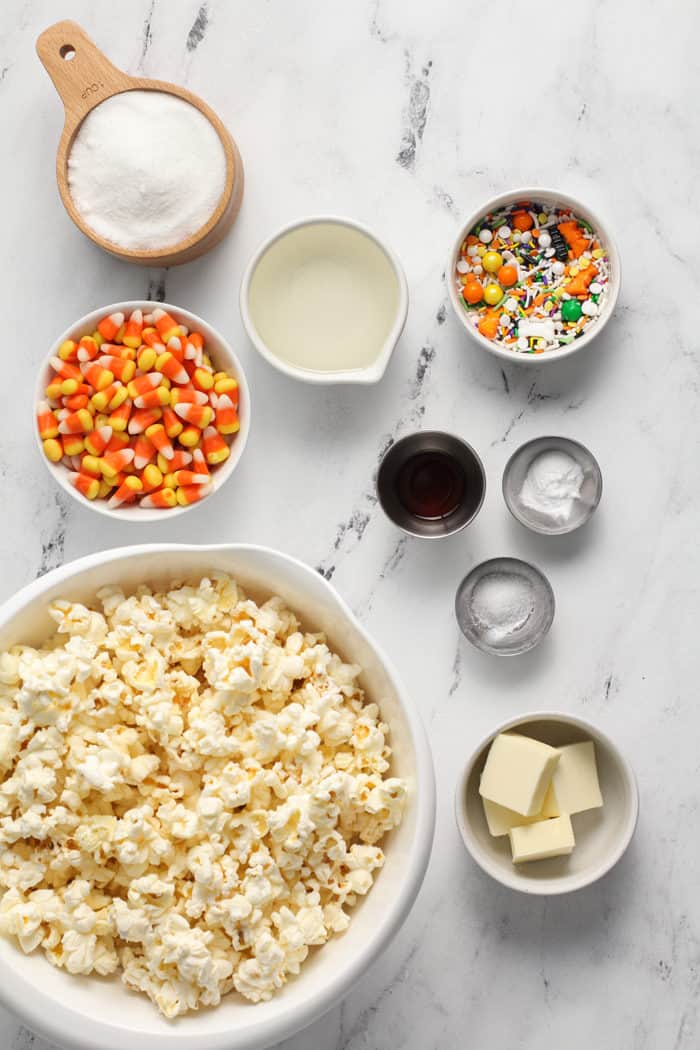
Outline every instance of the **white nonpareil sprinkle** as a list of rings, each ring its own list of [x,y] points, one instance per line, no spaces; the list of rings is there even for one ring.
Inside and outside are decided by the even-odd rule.
[[[71,196],[81,217],[96,234],[125,250],[151,250],[171,248],[197,232],[210,218],[223,194],[226,177],[226,155],[218,133],[208,119],[187,101],[160,91],[129,91],[114,96],[97,106],[83,121],[68,157],[68,179]]]
[[[471,594],[470,605],[471,614],[476,623],[487,635],[491,641],[500,641],[520,630],[528,621],[535,608],[535,601],[532,584],[523,575],[495,572],[485,576],[477,582]]]
[[[519,496],[522,505],[558,523],[564,523],[570,518],[575,502],[579,498],[584,479],[583,471],[579,463],[570,455],[560,450],[553,449],[543,452],[534,458],[527,470]]]

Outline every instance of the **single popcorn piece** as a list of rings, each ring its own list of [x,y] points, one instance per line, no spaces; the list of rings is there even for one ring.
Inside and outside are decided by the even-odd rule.
[[[268,1000],[299,972],[310,951],[347,930],[355,903],[370,890],[385,861],[380,841],[402,818],[407,786],[391,773],[391,748],[378,705],[367,701],[357,683],[361,668],[344,663],[319,634],[306,633],[277,596],[260,605],[248,599],[230,576],[216,573],[195,583],[176,583],[165,593],[142,586],[129,597],[119,587],[104,587],[94,607],[59,599],[48,608],[57,630],[41,650],[21,645],[0,656],[0,933],[15,939],[23,952],[43,950],[50,962],[72,974],[120,975],[125,985],[148,996],[167,1019],[217,1003],[231,991],[254,1003]]]
[[[480,793],[483,798],[525,816],[535,816],[541,811],[546,793],[559,758],[558,750],[534,739],[515,733],[500,733],[492,742],[480,782]]]

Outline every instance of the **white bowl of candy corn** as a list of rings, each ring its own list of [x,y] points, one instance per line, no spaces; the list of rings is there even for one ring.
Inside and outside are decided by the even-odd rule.
[[[162,520],[190,509],[220,489],[232,473],[244,452],[250,425],[250,395],[241,364],[225,339],[199,316],[174,305],[142,301],[128,301],[107,306],[90,313],[69,327],[56,341],[38,378],[35,400],[36,424],[34,428],[41,456],[58,485],[80,503],[115,519],[140,522]]]
[[[584,204],[559,190],[525,187],[504,193],[480,206],[463,225],[450,252],[446,272],[449,298],[457,318],[480,347],[504,360],[526,365],[544,364],[570,357],[599,336],[612,315],[620,292],[620,258],[607,225]]]

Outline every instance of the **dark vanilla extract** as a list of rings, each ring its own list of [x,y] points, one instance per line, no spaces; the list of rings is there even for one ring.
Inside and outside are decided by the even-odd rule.
[[[443,451],[432,450],[420,452],[410,457],[400,468],[397,479],[397,488],[399,499],[406,510],[414,516],[425,519],[439,519],[447,516],[457,509],[464,499],[466,490],[466,480],[465,473],[461,465],[455,458]]]

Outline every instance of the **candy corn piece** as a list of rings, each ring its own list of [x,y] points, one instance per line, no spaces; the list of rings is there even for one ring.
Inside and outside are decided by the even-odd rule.
[[[69,397],[62,398],[63,406],[71,411],[76,411],[83,408],[88,408],[90,403],[87,394],[81,393],[77,393]]]
[[[145,496],[140,502],[140,507],[149,508],[170,509],[176,506],[177,502],[177,497],[175,491],[171,488],[166,487]]]
[[[115,377],[114,373],[103,365],[97,359],[89,362],[82,365],[82,375],[87,382],[94,388],[95,392],[102,391],[109,387],[113,384]]]
[[[212,372],[203,367],[198,367],[193,372],[191,379],[194,386],[198,389],[204,392],[208,392],[214,388],[214,378]]]
[[[197,473],[209,477],[210,473],[204,454],[201,448],[193,449],[192,458],[192,470]]]
[[[187,469],[181,469],[172,474],[173,485],[170,487],[177,487],[208,484],[210,479],[208,475],[201,474]]]
[[[94,338],[90,336],[83,336],[79,342],[77,352],[77,360],[83,363],[87,362],[95,358],[99,352],[99,348],[98,344]]]
[[[162,420],[167,434],[169,438],[174,439],[181,433],[184,428],[183,424],[170,406],[163,407],[163,415]]]
[[[79,465],[80,472],[85,474],[102,480],[103,476],[101,466],[101,459],[85,451],[79,458]]]
[[[155,364],[158,354],[154,348],[148,346],[144,346],[138,351],[137,358],[137,364],[139,369],[143,372],[149,372]]]
[[[82,385],[77,379],[68,379],[62,380],[58,378],[46,386],[46,395],[49,400],[58,400],[65,396],[71,396],[79,391]]]
[[[113,509],[123,504],[134,501],[143,489],[143,484],[140,478],[131,475],[127,476],[108,501],[108,508]]]
[[[64,455],[71,457],[80,454],[84,451],[84,441],[82,435],[78,434],[67,434],[62,436],[61,442]]]
[[[123,448],[128,446],[130,441],[129,436],[125,433],[121,431],[113,431],[112,435],[106,448],[107,452],[119,451]]]
[[[140,309],[136,309],[132,313],[127,321],[122,339],[123,345],[137,349],[141,345],[142,339],[141,339],[143,327],[143,314]]]
[[[185,360],[184,353],[184,336],[174,336],[168,340],[166,350],[181,363]]]
[[[59,463],[63,456],[63,448],[61,442],[54,437],[45,439],[42,443],[44,452],[46,456],[52,463]]]
[[[214,377],[215,381],[214,386],[214,390],[217,395],[228,394],[234,406],[238,409],[239,399],[239,386],[237,380],[225,373],[216,373]]]
[[[100,487],[100,483],[97,479],[78,472],[70,472],[69,479],[72,485],[86,498],[91,501],[97,498]]]
[[[147,391],[134,399],[134,405],[138,408],[146,408],[163,407],[170,404],[170,391],[163,386],[158,386]]]
[[[139,376],[132,380],[127,385],[128,395],[135,400],[140,396],[159,386],[163,377],[162,373],[155,371]]]
[[[58,353],[59,358],[64,361],[74,362],[77,358],[77,354],[78,344],[71,340],[65,340],[59,348]]]
[[[124,314],[121,312],[117,312],[100,320],[97,326],[97,330],[105,341],[109,342],[113,342],[122,327],[124,323]]]
[[[187,423],[202,429],[210,425],[214,417],[214,412],[210,405],[200,405],[192,403],[184,402],[175,405],[174,410],[177,415]]]
[[[61,379],[73,379],[81,384],[83,376],[80,367],[70,361],[66,361],[57,356],[50,357],[50,365]]]
[[[161,423],[155,423],[146,429],[146,435],[160,454],[168,460],[172,460],[174,453],[174,449]]]
[[[110,452],[106,451],[100,461],[101,470],[105,477],[110,477],[115,475],[124,469],[124,467],[130,464],[134,457],[134,449],[125,447],[119,450]]]
[[[222,436],[218,433],[214,427],[207,427],[203,434],[202,447],[207,464],[211,466],[220,464],[226,460],[230,454],[230,448]]]
[[[153,322],[162,341],[166,344],[171,337],[181,335],[181,328],[169,314],[160,308],[158,308],[152,313]]]
[[[188,452],[183,449],[175,448],[173,451],[173,455],[170,460],[158,453],[157,463],[160,470],[164,473],[175,471],[188,467],[192,462],[192,453]]]
[[[134,377],[136,370],[136,362],[132,360],[119,356],[106,354],[100,356],[96,359],[95,364],[111,372],[113,377],[118,379],[123,383],[128,384]],[[83,374],[87,375],[85,369]]]
[[[181,387],[173,388],[170,392],[170,403],[173,408],[178,404],[183,403],[192,403],[202,405],[207,404],[208,398],[207,394],[189,387]]]
[[[39,401],[37,408],[37,422],[40,439],[45,440],[57,437],[59,433],[59,422],[56,416],[50,407],[47,401]]]
[[[203,485],[199,485],[183,486],[178,488],[176,492],[177,503],[182,506],[188,506],[206,497],[212,490],[211,484]]]
[[[240,425],[237,411],[231,399],[228,394],[221,394],[218,399],[216,409],[215,424],[218,432],[225,435],[229,435],[236,432],[240,429]]]
[[[203,350],[204,342],[202,335],[197,332],[192,332],[186,337],[185,342],[184,356],[186,360],[198,361]]]
[[[134,450],[134,465],[137,470],[143,470],[155,458],[156,454],[155,448],[150,441],[144,434],[140,434],[136,439],[133,446]]]
[[[87,435],[85,439],[85,447],[90,454],[97,457],[101,456],[107,447],[112,436],[112,427],[108,425],[104,425],[97,428]]]
[[[125,431],[132,411],[132,402],[127,399],[113,411],[109,415],[110,424],[114,431],[120,432]]]
[[[151,426],[157,423],[162,418],[162,411],[158,408],[138,409],[133,413],[128,425],[128,432],[132,435],[136,435],[145,431]]]
[[[155,464],[151,463],[144,468],[141,474],[141,479],[144,493],[151,492],[161,487],[163,483],[163,473]]]
[[[200,442],[202,434],[201,430],[196,425],[187,425],[178,437],[178,441],[184,448],[192,449],[198,446]]]
[[[156,369],[176,384],[181,385],[189,383],[189,374],[180,361],[168,349],[156,359]]]
[[[58,430],[62,434],[89,433],[93,428],[93,417],[89,410],[85,409],[81,409],[76,412],[65,415],[59,423]]]

